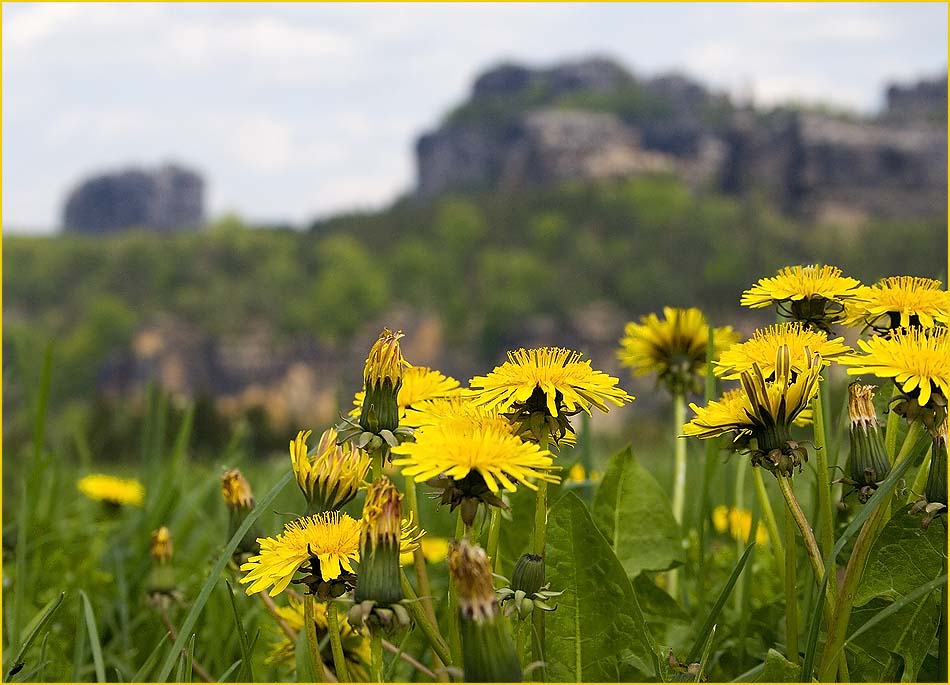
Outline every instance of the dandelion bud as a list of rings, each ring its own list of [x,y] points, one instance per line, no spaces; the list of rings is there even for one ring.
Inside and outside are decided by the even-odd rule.
[[[150,555],[161,564],[165,564],[170,561],[173,553],[173,547],[171,535],[169,529],[165,526],[163,526],[151,534]]]
[[[307,441],[312,432],[298,432],[297,437],[290,444],[290,456],[297,483],[307,500],[311,513],[338,510],[354,498],[363,484],[363,480],[371,464],[370,458],[351,443],[337,446],[338,436],[337,431],[331,428],[322,434],[313,456],[308,456]]]
[[[222,495],[229,509],[229,516],[228,539],[232,537],[240,527],[247,515],[254,508],[254,499],[250,484],[237,468],[227,470],[221,477],[221,483]],[[244,536],[235,551],[236,555],[248,553],[255,553],[260,549],[257,542],[258,532],[253,526]]]
[[[150,554],[157,563],[152,568],[146,580],[145,586],[148,600],[153,605],[157,607],[167,607],[174,601],[180,598],[180,592],[177,587],[175,570],[171,564],[173,549],[171,534],[166,525],[151,533]]]
[[[458,596],[458,605],[462,646],[464,677],[466,682],[521,682],[522,672],[507,625],[501,616],[492,580],[492,575],[487,556],[483,549],[469,544],[466,539],[451,546],[448,559],[449,571]]]
[[[933,437],[933,447],[930,467],[925,492],[927,502],[941,504],[946,508],[947,504],[947,481],[948,429],[947,422],[945,421]]]
[[[364,387],[365,393],[359,423],[363,430],[373,433],[379,433],[384,430],[395,431],[399,424],[398,392],[402,384],[403,369],[408,366],[402,355],[398,341],[403,336],[402,332],[393,332],[385,328],[371,349],[364,368]]]
[[[538,555],[526,553],[520,557],[513,572],[511,588],[516,591],[520,590],[530,597],[539,591],[544,584],[544,562],[542,557]]]
[[[877,486],[890,472],[890,463],[886,453],[878,419],[873,403],[875,386],[856,383],[849,384],[849,399],[848,404],[850,420],[851,455],[849,462],[849,478],[847,482],[853,486],[858,493],[859,500],[863,503],[867,501]]]
[[[354,599],[357,604],[368,601],[383,605],[397,604],[403,597],[400,579],[400,543],[402,535],[401,502],[402,496],[387,477],[383,476],[369,486],[363,510],[360,539],[360,571],[358,575]]]

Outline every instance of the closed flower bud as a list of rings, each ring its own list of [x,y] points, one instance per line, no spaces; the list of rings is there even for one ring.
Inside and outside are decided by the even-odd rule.
[[[226,470],[221,477],[221,485],[222,495],[229,509],[228,540],[235,534],[255,504],[251,486],[240,470],[235,468]],[[257,542],[258,532],[253,526],[243,537],[235,551],[236,555],[255,553],[260,549]]]
[[[523,591],[529,598],[539,591],[544,584],[544,562],[541,556],[533,554],[524,554],[519,559],[513,572],[511,586],[514,591]]]
[[[946,509],[947,503],[947,484],[948,428],[946,420],[933,437],[933,448],[929,473],[925,491],[925,497],[929,503],[942,504]]]
[[[485,551],[463,539],[460,543],[454,543],[449,552],[448,562],[451,579],[457,592],[463,660],[464,678],[466,682],[521,682],[522,672],[507,625],[501,616],[493,585],[491,569]]]
[[[878,419],[873,403],[875,386],[852,383],[849,387],[849,404],[851,451],[849,463],[849,478],[847,482],[854,487],[861,502],[866,502],[878,485],[890,472],[890,463],[886,453]]]
[[[361,410],[359,425],[366,431],[377,434],[383,431],[395,431],[399,425],[399,408],[397,398],[402,382],[403,369],[409,365],[402,356],[399,340],[404,334],[384,329],[370,351],[364,367],[364,387],[365,395]]]
[[[360,565],[354,599],[357,604],[370,600],[382,606],[398,603],[403,597],[400,579],[400,543],[402,535],[401,502],[402,496],[387,477],[383,476],[368,487],[361,525],[360,546]]]
[[[313,455],[308,452],[307,441],[312,432],[299,432],[294,440],[290,442],[290,456],[297,483],[307,500],[311,513],[338,510],[354,498],[364,483],[364,479],[371,463],[370,458],[352,443],[337,445],[338,435],[335,429],[331,428],[322,434]]]
[[[173,545],[170,531],[166,526],[162,526],[151,534],[150,555],[161,564],[165,564],[169,562],[173,554]]]
[[[151,533],[150,554],[155,562],[146,579],[145,587],[148,600],[153,606],[167,608],[171,603],[180,599],[181,594],[177,587],[176,574],[171,562],[173,551],[173,545],[170,531],[165,525]]]

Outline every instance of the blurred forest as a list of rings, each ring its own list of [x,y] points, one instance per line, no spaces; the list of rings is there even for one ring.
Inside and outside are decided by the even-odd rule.
[[[859,225],[817,225],[790,220],[754,196],[739,198],[694,191],[673,177],[660,175],[605,182],[581,182],[514,193],[448,195],[432,200],[404,199],[381,212],[341,216],[315,223],[305,231],[247,226],[237,217],[224,217],[202,232],[162,234],[135,231],[107,238],[66,235],[53,238],[9,236],[3,241],[4,447],[15,449],[29,437],[30,378],[36,378],[46,341],[53,340],[55,361],[50,403],[53,431],[71,446],[77,430],[92,438],[95,452],[115,452],[136,433],[135,406],[127,397],[141,393],[157,367],[142,363],[155,341],[140,332],[161,321],[158,337],[183,329],[192,335],[173,368],[172,380],[199,399],[196,433],[211,454],[229,439],[234,413],[249,418],[254,441],[273,449],[299,421],[330,420],[346,409],[360,378],[360,351],[384,324],[434,322],[439,332],[419,362],[439,366],[446,350],[444,371],[464,381],[498,362],[508,348],[534,344],[564,344],[585,350],[600,366],[619,374],[612,354],[624,322],[664,306],[702,306],[715,321],[737,323],[746,330],[766,322],[761,313],[738,310],[739,294],[758,278],[786,264],[824,262],[868,283],[891,273],[945,278],[946,230],[943,217],[910,221],[871,220]],[[319,410],[267,409],[270,395],[288,403],[293,392],[287,369],[299,356],[315,362],[318,376],[309,379],[328,399]],[[241,372],[220,366],[247,352]],[[257,357],[246,350],[249,330],[257,335]],[[266,391],[248,395],[246,375]],[[229,394],[242,400],[223,404],[219,396]]]

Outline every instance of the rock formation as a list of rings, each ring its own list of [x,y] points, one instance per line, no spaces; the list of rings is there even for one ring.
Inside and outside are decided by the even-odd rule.
[[[63,222],[65,231],[90,234],[106,234],[134,228],[145,228],[157,231],[185,230],[198,228],[204,220],[204,181],[196,172],[174,165],[166,165],[154,170],[129,169],[95,176],[81,182],[68,196],[63,213]]]
[[[655,172],[675,173],[690,185],[735,194],[762,193],[791,215],[816,218],[929,215],[946,212],[946,80],[939,79],[889,87],[887,109],[877,118],[859,118],[793,109],[765,111],[737,107],[724,95],[712,93],[698,83],[676,74],[643,81],[608,59],[592,59],[538,70],[507,63],[477,77],[470,99],[448,115],[442,126],[417,140],[418,196],[429,197],[453,190],[509,189],[576,179],[599,179]]]

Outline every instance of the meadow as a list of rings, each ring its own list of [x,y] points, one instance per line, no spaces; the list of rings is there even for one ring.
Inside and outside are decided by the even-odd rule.
[[[400,335],[385,330],[365,355],[362,398],[336,426],[305,426],[262,453],[237,423],[226,446],[211,458],[195,458],[194,405],[150,388],[136,439],[107,461],[79,441],[64,449],[47,420],[57,355],[52,344],[16,369],[32,437],[4,453],[3,600],[3,671],[7,681],[185,682],[482,681],[819,682],[946,681],[946,409],[950,386],[950,295],[930,279],[894,279],[863,285],[830,267],[786,268],[745,290],[744,306],[775,309],[780,322],[743,341],[729,326],[711,327],[698,309],[668,309],[629,323],[616,349],[624,368],[653,379],[664,422],[639,429],[631,446],[593,430],[588,415],[643,401],[582,357],[558,348],[512,351],[508,361],[460,383],[402,357]],[[854,347],[838,337],[848,327],[860,338]]]

